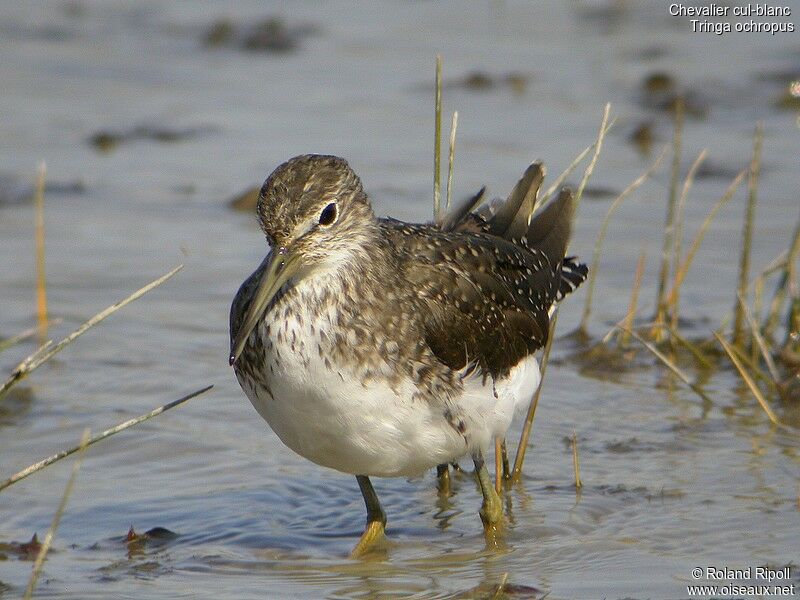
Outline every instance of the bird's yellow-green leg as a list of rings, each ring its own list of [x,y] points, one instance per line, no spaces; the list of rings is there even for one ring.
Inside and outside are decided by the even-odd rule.
[[[485,532],[490,533],[496,531],[502,523],[503,513],[501,501],[484,461],[482,453],[478,450],[473,456],[473,460],[475,468],[475,472],[478,479],[483,497],[483,502],[479,513],[484,526]]]
[[[445,495],[450,495],[450,478],[449,465],[445,463],[437,466],[436,470],[437,474],[437,485],[439,493]]]
[[[351,553],[351,558],[359,558],[365,554],[378,543],[385,540],[385,527],[387,520],[374,489],[368,477],[361,475],[357,475],[356,477],[364,499],[367,511],[367,521],[365,530],[356,546]]]

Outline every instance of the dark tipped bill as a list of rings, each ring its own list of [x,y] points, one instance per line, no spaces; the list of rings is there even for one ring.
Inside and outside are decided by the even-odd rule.
[[[293,253],[287,248],[280,248],[271,255],[268,266],[262,275],[232,346],[228,364],[233,366],[241,354],[249,336],[280,289],[291,279],[300,274],[303,264],[300,256]]]

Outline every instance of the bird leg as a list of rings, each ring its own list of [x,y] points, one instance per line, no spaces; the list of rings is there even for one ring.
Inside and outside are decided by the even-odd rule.
[[[503,475],[503,479],[510,480],[511,476],[510,466],[506,442],[505,438],[502,438],[501,445],[502,469]]]
[[[500,497],[495,489],[494,484],[485,464],[482,453],[479,449],[473,456],[475,471],[481,490],[483,497],[483,502],[479,513],[485,529],[488,532],[493,532],[499,527],[502,521],[503,513]]]
[[[502,479],[503,475],[502,454],[502,449],[501,438],[497,437],[495,440],[495,490],[499,495],[502,491]]]
[[[437,477],[437,486],[439,493],[446,496],[450,494],[450,478],[449,465],[446,463],[437,465],[436,469]]]
[[[386,515],[381,506],[376,493],[368,477],[361,475],[356,476],[367,510],[367,521],[365,530],[356,546],[351,553],[351,558],[360,558],[365,554],[377,543],[385,538],[385,527],[387,520]]]

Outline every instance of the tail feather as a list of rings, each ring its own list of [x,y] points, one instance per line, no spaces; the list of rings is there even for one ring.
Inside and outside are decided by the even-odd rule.
[[[588,268],[573,257],[564,258],[570,238],[575,207],[573,194],[569,188],[563,188],[558,195],[534,213],[538,192],[545,175],[545,167],[539,160],[530,164],[505,201],[497,200],[483,205],[485,187],[440,218],[437,224],[443,231],[468,231],[486,233],[500,237],[544,254],[554,270],[560,269],[561,276],[557,300],[572,292],[586,279]]]
[[[444,215],[437,224],[443,231],[468,230],[473,222],[474,213],[483,202],[486,186],[483,186],[477,193],[467,199]],[[475,223],[475,231],[480,230],[479,223]]]
[[[543,252],[553,266],[558,265],[564,257],[570,239],[574,212],[574,198],[570,189],[564,187],[557,197],[550,201],[532,217],[525,238],[528,247],[537,249]]]
[[[588,268],[586,264],[578,262],[577,257],[564,257],[561,266],[559,288],[556,299],[557,302],[562,300],[565,296],[574,291],[584,282],[588,274]]]
[[[526,170],[513,189],[506,201],[499,208],[489,222],[489,233],[507,239],[514,239],[521,240],[525,234],[535,205],[537,192],[545,176],[545,169],[541,161],[534,161]]]

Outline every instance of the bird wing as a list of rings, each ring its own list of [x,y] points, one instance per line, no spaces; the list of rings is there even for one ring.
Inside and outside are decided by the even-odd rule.
[[[455,370],[475,367],[483,374],[496,378],[504,375],[523,358],[543,345],[547,341],[549,320],[548,311],[558,295],[560,280],[560,264],[553,265],[545,253],[535,248],[526,248],[491,234],[462,231],[445,232],[432,225],[411,225],[385,219],[382,223],[385,236],[398,260],[397,268],[408,282],[410,291],[409,301],[415,304],[424,329],[426,343],[441,362]]]

